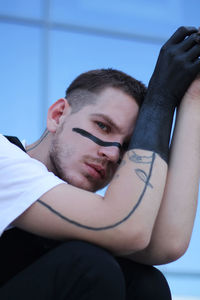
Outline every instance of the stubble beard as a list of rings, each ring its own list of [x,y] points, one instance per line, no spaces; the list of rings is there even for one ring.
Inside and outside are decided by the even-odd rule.
[[[68,172],[66,167],[64,167],[64,162],[68,161],[72,158],[75,153],[76,149],[68,144],[63,146],[59,139],[59,136],[62,130],[62,128],[61,127],[60,131],[57,136],[56,135],[52,142],[52,147],[49,153],[50,162],[51,166],[51,170],[53,173],[64,181],[76,187],[93,192],[95,192],[98,190],[103,188],[110,182],[114,174],[112,174],[112,176],[109,176],[110,180],[107,179],[106,182],[98,182],[92,178],[89,174],[86,173],[80,174],[85,177],[87,183],[79,182],[75,176],[71,175],[70,174],[70,169]],[[81,158],[80,164],[85,162],[96,163],[104,165],[102,160],[101,158],[97,159],[93,159],[90,155],[86,155]],[[110,168],[108,168],[107,171],[111,172]]]
[[[65,145],[64,150],[63,147],[59,144],[59,140],[55,139],[54,139],[52,143],[52,147],[50,153],[49,151],[49,155],[51,166],[52,172],[57,176],[66,182],[76,187],[93,192],[97,191],[98,189],[102,188],[91,176],[86,173],[80,174],[85,177],[86,181],[86,183],[81,182],[81,184],[75,177],[70,175],[70,169],[68,173],[65,166],[64,168],[63,166],[63,162],[68,161],[71,159],[75,152],[74,148],[70,147],[70,145]],[[89,156],[86,156],[82,158],[83,162],[91,159],[90,158]]]
[[[71,151],[68,150],[63,154],[62,148],[56,140],[54,140],[52,144],[52,148],[49,154],[51,164],[53,173],[60,178],[65,181],[69,183],[70,183],[70,179],[66,174],[65,170],[64,170],[62,161],[62,157],[64,157],[65,161],[69,160],[71,156]]]

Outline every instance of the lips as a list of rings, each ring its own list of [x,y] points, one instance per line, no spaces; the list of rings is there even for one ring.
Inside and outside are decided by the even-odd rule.
[[[106,173],[105,168],[104,168],[100,165],[95,164],[91,163],[86,163],[86,165],[90,174],[94,177],[100,179],[98,178],[104,179],[106,175]]]

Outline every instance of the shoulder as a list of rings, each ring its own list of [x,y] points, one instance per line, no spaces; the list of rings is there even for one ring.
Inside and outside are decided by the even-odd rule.
[[[8,156],[12,154],[12,156],[15,155],[20,155],[24,156],[24,154],[27,154],[23,151],[22,150],[22,146],[20,143],[20,147],[15,144],[15,142],[10,142],[10,139],[14,140],[12,141],[19,140],[15,137],[12,137],[9,139],[4,136],[5,135],[0,134],[0,155],[1,157]]]
[[[64,182],[52,173],[47,170],[46,166],[39,161],[30,157],[30,156],[17,146],[10,142],[2,135],[0,135],[0,232],[4,230],[11,222],[35,202],[40,197],[45,193],[54,187]]]
[[[0,176],[2,176],[6,179],[7,183],[11,177],[13,184],[16,179],[18,183],[25,182],[23,183],[29,182],[30,185],[32,179],[33,181],[32,186],[39,178],[43,182],[48,179],[52,181],[57,181],[55,182],[63,183],[63,181],[53,174],[54,173],[49,172],[47,168],[43,163],[36,159],[32,158],[25,152],[20,148],[14,144],[10,142],[7,138],[0,134]],[[2,174],[7,174],[8,176],[7,178]]]

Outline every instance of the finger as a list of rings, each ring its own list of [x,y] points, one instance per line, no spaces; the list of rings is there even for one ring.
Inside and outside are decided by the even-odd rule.
[[[198,32],[196,38],[195,39],[196,43],[200,44],[200,32]]]
[[[198,33],[194,33],[192,34],[188,37],[184,39],[181,43],[179,47],[179,51],[186,51],[190,49],[195,45],[198,43],[198,39],[200,43],[200,35],[199,37]]]
[[[193,71],[196,75],[199,74],[200,74],[200,58],[197,58],[195,62],[193,64],[192,69],[193,67]]]
[[[183,27],[179,27],[176,31],[167,42],[166,45],[176,44],[182,41],[188,36],[189,36],[194,33],[198,31],[196,27],[187,27],[181,26]]]
[[[191,61],[193,61],[197,59],[198,57],[199,59],[200,53],[200,45],[198,44],[196,44],[196,45],[192,47],[188,52],[187,50],[187,58]]]

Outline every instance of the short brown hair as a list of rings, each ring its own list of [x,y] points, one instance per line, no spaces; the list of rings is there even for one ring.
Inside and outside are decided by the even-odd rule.
[[[117,88],[134,98],[139,106],[140,107],[143,101],[146,94],[146,89],[145,85],[141,82],[121,71],[109,68],[107,69],[99,69],[93,70],[83,73],[76,78],[72,82],[67,89],[65,97],[68,101],[72,108],[72,112],[76,112],[82,108],[83,106],[95,103],[95,99],[92,99],[92,97],[89,97],[89,92],[93,93],[97,93],[108,87],[112,87]]]

